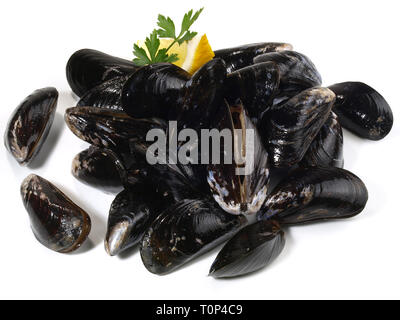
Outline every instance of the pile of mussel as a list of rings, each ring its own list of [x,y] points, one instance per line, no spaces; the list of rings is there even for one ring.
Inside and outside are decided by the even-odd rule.
[[[111,257],[139,244],[142,262],[150,272],[160,275],[170,273],[189,261],[224,243],[211,268],[210,275],[216,278],[241,276],[263,268],[279,256],[285,246],[285,229],[290,226],[327,220],[353,217],[363,211],[368,199],[368,192],[363,182],[354,174],[344,169],[342,126],[364,139],[381,140],[391,131],[394,117],[388,103],[377,91],[362,82],[346,82],[324,87],[319,73],[311,60],[285,43],[261,43],[215,51],[215,57],[192,75],[172,64],[161,63],[138,67],[131,62],[89,49],[80,50],[72,55],[66,66],[67,78],[71,89],[80,99],[76,106],[66,110],[65,121],[72,133],[92,146],[77,155],[72,162],[72,174],[81,181],[109,192],[118,193],[110,208],[104,247]],[[50,249],[64,253],[78,249],[89,235],[91,224],[89,216],[49,181],[33,174],[23,181],[20,192],[30,217],[32,229],[38,241]],[[239,176],[236,171],[245,165],[232,158],[217,164],[169,163],[148,164],[146,155],[151,144],[145,139],[150,129],[158,129],[168,135],[169,121],[176,121],[178,130],[189,128],[199,132],[204,129],[230,130],[233,147],[245,156],[251,152],[254,169],[251,173]],[[21,103],[12,115],[5,134],[5,146],[20,164],[27,165],[38,152],[48,133],[55,114],[58,95],[54,88],[45,88],[35,92]],[[246,145],[247,138],[237,139],[236,129],[254,130],[252,150]],[[177,152],[185,146],[180,142]]]

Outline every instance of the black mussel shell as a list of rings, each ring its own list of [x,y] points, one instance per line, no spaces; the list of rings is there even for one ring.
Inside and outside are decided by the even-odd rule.
[[[375,90],[366,84],[359,82],[343,82],[328,87],[336,94],[337,98],[332,110],[338,115],[339,121],[343,127],[351,131],[360,137],[372,140],[381,140],[391,131],[393,124],[393,114],[391,108],[383,97]]]
[[[121,94],[123,86],[127,80],[129,76],[120,76],[107,81],[93,88],[85,93],[81,98],[77,104],[77,106],[91,106],[95,107],[111,109],[116,110],[123,111],[121,103]]]
[[[166,125],[163,121],[152,119],[134,119],[124,113],[112,110],[94,107],[74,107],[66,110],[65,116],[65,120],[69,128],[76,136],[85,141],[98,147],[129,153],[131,149],[131,144],[137,141],[146,143],[146,135],[150,129],[161,129],[165,130]]]
[[[329,116],[335,99],[334,93],[330,90],[326,88],[315,87],[304,91],[290,100],[282,106],[273,109],[264,115],[260,122],[259,128],[269,152],[272,162],[275,167],[289,167],[300,162],[314,139]]]
[[[21,186],[21,194],[24,205],[29,215],[33,232],[38,241],[48,248],[57,252],[64,253],[68,253],[78,249],[87,238],[91,228],[91,220],[87,213],[70,200],[65,194],[48,181],[36,175],[32,174],[25,179]]]
[[[274,95],[271,105],[270,109],[278,108],[283,105],[291,99],[299,94],[305,90],[309,89],[309,87],[308,86],[304,86],[293,84],[280,83],[279,87],[278,89]]]
[[[103,149],[92,146],[89,148],[81,152],[73,159],[72,166],[72,172],[73,176],[82,182],[108,192],[114,193],[122,191],[122,178],[124,175],[125,168],[122,162],[114,152],[107,149]]]
[[[105,240],[105,248],[107,253],[111,256],[117,255],[125,250],[134,246],[139,243],[146,231],[161,212],[164,204],[163,199],[160,199],[157,194],[153,192],[145,185],[138,184],[131,188],[126,189],[117,195],[110,208],[108,222],[107,232]]]
[[[294,84],[309,87],[320,86],[322,82],[321,77],[315,66],[309,58],[302,54],[294,51],[283,51],[281,52],[272,52],[257,56],[254,60],[254,63],[271,62],[275,63],[279,69],[282,83],[287,84]]]
[[[158,63],[145,66],[140,69],[131,76],[125,84],[122,90],[121,100],[123,109],[126,113],[135,118],[149,118],[154,117],[167,120],[170,115],[176,115],[181,106],[181,90],[190,78],[190,74],[175,65],[167,63]]]
[[[214,202],[209,199],[202,200],[185,200],[172,206],[166,210],[156,219],[143,238],[141,246],[141,254],[142,260],[146,268],[151,272],[160,275],[169,273],[191,260],[221,244],[246,223],[246,219],[242,216],[236,216],[228,214],[221,210]]]
[[[265,267],[270,264],[279,256],[283,249],[285,244],[285,240],[284,233],[277,221],[271,220],[257,222],[242,229],[231,239],[224,246],[213,263],[210,270],[210,276],[217,278],[228,278],[240,276],[253,272]]]
[[[313,141],[300,164],[306,167],[308,166],[333,167],[343,168],[344,164],[343,153],[343,135],[342,128],[335,113],[332,112]]]
[[[38,153],[47,137],[54,119],[55,115],[58,97],[58,93],[56,89],[51,87],[37,90],[23,100],[10,117],[4,136],[4,142],[7,149],[17,161],[21,165],[27,165]]]
[[[292,50],[292,45],[285,43],[280,43],[266,42],[262,43],[250,44],[232,48],[218,50],[214,52],[215,54],[215,59],[219,58],[225,61],[227,68],[227,72],[230,73],[248,66],[253,64],[253,60],[255,57],[268,52],[273,52],[287,50]]]
[[[238,70],[230,74],[227,79],[225,98],[231,103],[234,103],[239,99],[243,102],[249,115],[255,123],[261,118],[262,114],[268,110],[272,104],[272,100],[275,94],[277,94],[280,82],[280,78],[279,71],[274,63],[267,62],[253,65]]]
[[[85,93],[104,82],[120,76],[130,75],[139,69],[132,61],[119,58],[91,49],[83,49],[74,53],[69,60],[66,67],[66,73],[68,82],[72,90],[78,97],[82,97]]]
[[[277,219],[282,224],[286,224],[293,225],[329,219],[333,219],[348,218],[359,214],[364,208],[368,199],[368,192],[363,182],[356,176],[350,172],[343,169],[332,167],[321,168],[319,167],[301,168],[296,170],[288,177],[281,182],[268,197],[261,210],[257,216],[259,220],[263,220],[271,218]]]
[[[208,128],[211,120],[224,99],[224,83],[227,75],[225,63],[220,59],[213,59],[200,68],[185,85],[185,94],[183,102],[182,112],[178,117],[178,126],[181,128],[189,128],[199,130],[203,128]]]
[[[225,101],[220,113],[216,117],[216,123],[215,127],[221,132],[225,132],[230,133],[230,137],[224,137],[224,144],[232,146],[232,150],[225,150],[225,146],[221,144],[222,149],[209,152],[213,155],[220,151],[219,164],[212,162],[208,167],[208,181],[214,198],[219,205],[226,211],[232,214],[254,214],[259,210],[266,197],[268,188],[269,174],[269,158],[256,129],[248,117],[244,108],[241,103],[231,106]],[[225,155],[230,155],[231,158],[226,159]]]

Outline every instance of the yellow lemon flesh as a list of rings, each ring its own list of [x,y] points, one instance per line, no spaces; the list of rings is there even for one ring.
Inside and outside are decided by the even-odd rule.
[[[195,36],[192,40],[186,41],[180,45],[176,43],[169,49],[168,54],[177,54],[179,60],[173,63],[182,68],[192,75],[195,72],[202,66],[209,61],[214,58],[215,55],[211,48],[206,35],[204,34],[203,36],[199,35]],[[160,45],[159,49],[167,48],[173,43],[173,39],[162,38],[160,41]],[[144,48],[147,54],[149,54],[144,41],[138,41],[137,44],[140,47]]]

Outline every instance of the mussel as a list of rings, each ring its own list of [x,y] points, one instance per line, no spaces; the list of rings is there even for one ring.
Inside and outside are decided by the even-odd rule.
[[[273,52],[260,55],[254,58],[254,63],[268,62],[272,62],[276,64],[279,70],[282,84],[293,84],[308,87],[320,86],[322,82],[321,77],[315,66],[311,60],[303,54],[293,51],[284,51],[280,52]]]
[[[334,105],[333,110],[337,115],[342,126],[351,131],[360,137],[372,140],[381,140],[391,131],[393,124],[393,114],[389,105],[383,97],[375,90],[366,84],[359,82],[346,82],[333,85],[329,87],[337,96],[336,101]]]
[[[314,139],[329,116],[335,99],[334,93],[330,90],[326,88],[315,87],[304,91],[299,94],[280,107],[274,108],[269,112],[265,114],[261,120],[259,128],[265,144],[269,152],[272,162],[275,167],[290,167],[300,162]]]
[[[272,104],[272,100],[275,94],[277,94],[280,82],[280,78],[279,71],[274,63],[267,62],[253,65],[238,70],[230,74],[227,79],[225,96],[229,102],[234,103],[239,99],[242,101],[249,115],[255,123],[261,118],[264,112],[268,111]]]
[[[105,190],[103,191],[114,193],[122,190],[122,179],[125,173],[125,168],[122,162],[114,152],[108,149],[103,149],[92,146],[89,148],[79,153],[73,160],[71,169],[73,176],[84,183]]]
[[[76,136],[85,141],[98,147],[115,150],[115,151],[129,153],[131,150],[131,144],[137,142],[146,143],[146,135],[150,129],[158,129],[162,128],[164,131],[166,126],[164,122],[154,119],[134,119],[124,113],[118,111],[93,107],[74,107],[66,110],[65,116],[65,120],[69,128]]]
[[[292,50],[292,45],[285,43],[280,43],[267,42],[263,43],[258,43],[245,45],[226,49],[222,49],[214,51],[215,55],[215,59],[221,59],[225,61],[228,73],[231,73],[235,71],[243,68],[253,64],[253,60],[255,57],[268,52],[272,52],[288,50]]]
[[[184,70],[172,64],[166,63],[157,63],[142,67],[129,78],[122,89],[121,100],[123,110],[129,115],[135,118],[150,118],[154,117],[168,120],[171,114],[173,115],[177,113],[181,104],[181,90],[190,78],[190,74]]]
[[[263,220],[272,218],[277,220],[282,224],[288,225],[301,224],[321,220],[347,218],[352,217],[360,213],[364,208],[368,199],[368,192],[364,184],[357,176],[346,170],[333,167],[314,167],[310,168],[300,168],[295,171],[280,183],[269,196],[257,216],[258,220]]]
[[[247,115],[244,107],[240,100],[238,104],[230,106],[226,101],[222,107],[220,112],[216,116],[216,127],[224,138],[225,144],[218,150],[212,150],[213,156],[219,152],[220,158],[208,165],[208,181],[214,198],[219,205],[226,211],[232,214],[254,214],[259,210],[266,197],[268,187],[269,173],[269,157],[264,147],[256,129]],[[225,150],[228,145],[234,147],[230,150]],[[226,137],[224,133],[228,134]]]
[[[23,100],[10,117],[4,136],[4,142],[7,149],[17,161],[21,165],[27,165],[38,153],[47,137],[54,119],[55,115],[58,97],[58,93],[56,89],[50,87],[37,90]]]
[[[185,92],[183,102],[182,110],[178,117],[178,126],[181,128],[189,128],[199,130],[209,127],[210,121],[223,101],[224,95],[224,85],[226,77],[226,67],[224,62],[220,59],[213,59],[200,68],[185,85]]]
[[[342,128],[335,113],[331,112],[331,113],[327,121],[323,125],[321,129],[311,144],[308,150],[301,161],[301,166],[318,166],[322,167],[331,166],[343,168],[344,164],[343,153],[343,135]]]
[[[265,267],[271,263],[279,256],[283,249],[285,244],[285,240],[284,233],[277,221],[270,220],[259,221],[242,229],[231,239],[224,246],[213,263],[210,270],[210,276],[217,278],[227,278],[241,276],[258,270]]]
[[[143,263],[150,272],[160,275],[169,273],[191,260],[224,242],[246,223],[246,218],[242,216],[235,216],[224,212],[214,203],[208,199],[202,200],[185,200],[170,207],[163,212],[154,222],[144,236],[142,242],[140,251]]]
[[[111,109],[116,110],[123,111],[121,103],[121,94],[123,86],[127,80],[129,76],[119,76],[103,83],[93,88],[85,93],[81,98],[77,104],[77,106],[90,106]]]
[[[72,90],[78,97],[82,97],[85,93],[104,82],[120,76],[130,75],[139,69],[133,62],[106,54],[96,50],[88,49],[83,49],[74,53],[69,60],[66,67],[66,73],[68,82]]]
[[[38,241],[49,249],[62,253],[67,253],[78,249],[87,238],[91,228],[91,220],[87,213],[70,200],[65,194],[48,181],[36,175],[32,174],[25,179],[21,186],[21,194],[24,205],[29,215],[33,232]]]
[[[117,255],[125,250],[138,244],[146,231],[162,210],[164,203],[160,197],[145,185],[136,184],[136,185],[119,193],[111,205],[109,214],[107,232],[105,240],[105,248],[107,253],[112,256]]]

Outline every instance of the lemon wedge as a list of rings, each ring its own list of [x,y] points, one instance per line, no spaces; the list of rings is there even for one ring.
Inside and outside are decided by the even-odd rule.
[[[173,63],[182,68],[191,74],[195,73],[199,68],[209,61],[214,58],[215,54],[212,50],[207,38],[206,34],[195,36],[192,40],[186,41],[180,45],[176,43],[169,49],[168,54],[177,54],[179,60]],[[168,48],[172,44],[174,40],[166,38],[162,38],[160,41],[160,45],[159,49]],[[144,48],[147,54],[149,53],[145,45],[145,41],[138,41],[137,44],[140,47]]]

